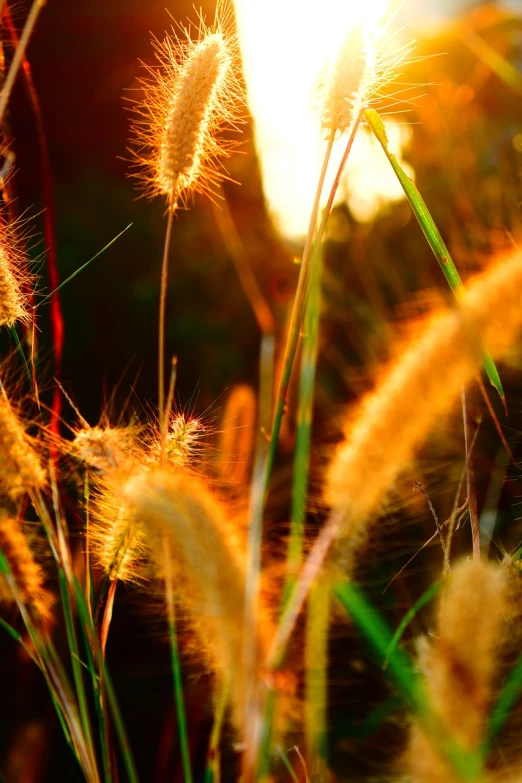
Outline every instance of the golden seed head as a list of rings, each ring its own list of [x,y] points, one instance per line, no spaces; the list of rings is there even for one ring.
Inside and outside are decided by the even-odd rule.
[[[39,458],[31,443],[31,439],[26,433],[22,423],[15,413],[6,397],[0,391],[0,492],[6,492],[10,497],[15,498],[32,489],[41,488],[45,482],[45,474],[41,466]]]
[[[199,457],[204,446],[204,440],[208,433],[206,427],[200,418],[191,418],[179,413],[172,417],[166,441],[166,456],[168,461],[175,466],[184,467],[190,467]]]
[[[322,108],[322,127],[326,130],[337,130],[341,133],[345,132],[351,125],[357,114],[361,88],[367,65],[366,59],[369,43],[365,38],[363,26],[357,26],[348,35],[340,46],[336,57],[332,59],[323,76],[323,82],[321,86]]]
[[[239,120],[238,108],[244,102],[234,71],[237,46],[234,38],[224,35],[218,23],[210,30],[201,22],[198,40],[189,40],[183,42],[175,35],[167,35],[163,42],[153,42],[160,66],[146,68],[151,78],[142,82],[144,96],[134,109],[140,118],[133,124],[136,146],[132,156],[138,168],[136,175],[143,183],[148,196],[164,195],[171,209],[185,203],[191,192],[212,193],[214,187],[227,177],[220,163],[220,158],[228,156],[234,147],[234,143],[218,138],[218,132],[225,123],[233,124]]]
[[[412,50],[411,44],[402,44],[388,31],[387,26],[370,30],[364,25],[358,25],[349,32],[340,45],[335,55],[326,66],[319,87],[320,112],[323,130],[335,131],[341,134],[350,129],[359,114],[364,110],[383,97],[383,89],[392,83],[398,76],[397,70],[408,58]]]
[[[113,469],[105,474],[97,487],[92,512],[92,519],[89,531],[89,543],[95,561],[111,580],[119,579],[125,582],[139,583],[146,577],[143,565],[148,559],[150,547],[142,521],[128,501],[125,488],[135,474],[139,474],[144,470],[137,461],[127,460],[122,468]]]
[[[436,629],[421,656],[421,668],[424,674],[426,691],[432,707],[453,740],[466,750],[478,752],[487,732],[489,714],[495,698],[495,686],[501,660],[500,652],[505,636],[506,578],[500,567],[489,562],[460,562],[453,570],[439,600]],[[407,756],[412,779],[421,783],[452,783],[461,779],[451,767],[436,739],[420,724],[413,724]]]
[[[24,268],[26,261],[23,250],[23,234],[20,230],[20,222],[18,225],[12,226],[6,225],[0,226],[0,326],[12,326],[18,321],[27,322],[29,318],[27,307],[27,296],[24,290],[24,283],[28,277],[27,273]]]
[[[87,427],[77,433],[70,447],[73,454],[80,460],[100,473],[104,473],[122,466],[124,461],[128,456],[130,448],[130,438],[128,430],[107,426],[97,426],[95,427]]]
[[[209,128],[216,102],[231,61],[222,35],[217,33],[208,36],[195,45],[179,75],[178,82],[171,98],[169,114],[165,125],[157,162],[157,178],[159,191],[176,202],[178,194],[183,190],[189,189],[198,176],[204,154],[204,144]]]
[[[522,324],[522,311],[520,307],[520,291],[522,287],[522,253],[518,252],[501,260],[476,278],[459,299],[459,308],[436,315],[428,323],[423,333],[399,355],[380,385],[362,401],[358,415],[348,415],[345,430],[346,440],[339,447],[328,468],[325,487],[325,500],[341,517],[341,539],[337,553],[347,569],[353,567],[354,553],[367,536],[370,523],[393,483],[413,458],[416,448],[427,434],[436,417],[448,411],[462,388],[473,376],[483,357],[483,343],[494,356],[502,356],[516,337]],[[423,404],[411,404],[416,400]]]
[[[47,620],[51,619],[52,595],[44,586],[45,578],[42,568],[36,561],[27,539],[17,521],[3,512],[0,512],[0,549],[7,562],[18,598],[24,604],[33,609],[35,617]],[[5,576],[0,575],[0,602],[15,603],[15,596]]]
[[[177,597],[184,605],[196,633],[205,660],[221,681],[227,685],[235,722],[240,728],[244,694],[244,683],[241,668],[244,622],[246,544],[243,530],[236,524],[228,506],[209,489],[205,481],[192,473],[154,469],[136,475],[126,484],[124,495],[128,506],[147,529],[147,537],[152,544],[159,571],[165,574],[165,541],[168,541],[169,567]],[[261,606],[256,625],[256,641],[260,666],[265,660],[275,628],[269,611]]]

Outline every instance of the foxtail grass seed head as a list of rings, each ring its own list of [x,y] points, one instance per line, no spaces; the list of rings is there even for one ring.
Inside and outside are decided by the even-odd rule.
[[[378,387],[364,399],[356,415],[346,417],[345,438],[332,459],[326,475],[325,499],[339,517],[341,540],[338,544],[337,556],[345,568],[352,569],[354,555],[367,535],[370,522],[399,473],[412,461],[415,449],[427,434],[436,417],[448,411],[464,385],[470,380],[480,366],[485,345],[494,356],[502,356],[519,333],[522,322],[520,295],[522,288],[522,253],[518,252],[502,259],[472,281],[457,308],[432,317],[420,337],[415,339],[397,359]]]
[[[52,595],[45,587],[45,576],[43,570],[35,558],[28,541],[21,528],[19,522],[0,510],[0,550],[7,563],[10,575],[13,581],[18,599],[25,605],[31,608],[36,619],[45,620],[50,620],[53,601]],[[11,604],[15,603],[15,596],[5,575],[0,574],[0,602]]]
[[[89,532],[89,544],[94,560],[111,581],[117,579],[130,583],[140,583],[150,575],[146,565],[150,552],[149,542],[141,519],[133,507],[128,504],[125,494],[125,487],[134,475],[143,470],[138,461],[128,460],[123,466],[104,475],[97,487],[92,510]]]
[[[430,703],[455,742],[467,751],[478,751],[485,737],[489,713],[494,701],[500,650],[503,643],[506,589],[505,573],[499,566],[484,562],[460,562],[452,572],[440,598],[437,616],[437,627],[428,644],[421,659],[421,666]],[[412,779],[419,783],[451,783],[462,780],[451,768],[425,728],[415,724],[412,729],[407,757]]]
[[[133,513],[146,527],[148,540],[153,542],[156,560],[161,568],[165,555],[164,540],[168,540],[172,561],[171,566],[174,588],[190,619],[199,641],[203,658],[228,690],[235,724],[240,732],[244,692],[244,684],[240,669],[241,654],[243,647],[243,615],[244,609],[246,544],[240,527],[234,523],[229,509],[207,486],[206,482],[192,473],[156,469],[138,474],[127,483],[124,493],[124,500]],[[274,627],[270,613],[261,607],[256,627],[259,662],[265,661]]]
[[[127,429],[107,426],[96,426],[94,427],[87,427],[77,432],[70,446],[70,450],[75,457],[97,472],[103,474],[121,468],[129,458],[129,453],[132,447],[130,432]]]
[[[401,44],[395,36],[391,35],[386,27],[373,29],[365,25],[357,25],[348,33],[323,71],[319,86],[319,103],[322,126],[325,131],[334,131],[341,135],[349,130],[360,113],[383,97],[384,88],[390,85],[398,76],[398,69],[410,56],[412,49],[411,44]]]
[[[165,38],[163,42],[154,41],[154,46],[159,63],[157,67],[146,67],[150,78],[141,82],[144,93],[143,100],[135,105],[134,110],[139,116],[133,126],[135,147],[132,154],[138,170],[135,175],[141,182],[148,196],[164,195],[171,210],[186,204],[189,194],[197,192],[212,194],[226,175],[221,159],[228,156],[234,148],[234,143],[220,138],[220,131],[225,124],[234,126],[240,119],[239,109],[243,102],[235,71],[237,44],[232,36],[225,35],[218,20],[212,28],[207,28],[201,19],[198,40],[190,40],[189,31],[185,30],[187,40],[183,41],[174,34]]]
[[[45,474],[37,454],[32,444],[32,439],[27,435],[23,424],[14,411],[4,393],[0,389],[0,493],[4,493],[15,499],[29,490],[41,488],[45,482]]]
[[[201,418],[188,416],[182,413],[176,413],[171,418],[165,446],[165,455],[168,462],[174,466],[187,468],[194,467],[201,457],[206,445],[205,440],[208,436],[208,429]]]
[[[26,262],[23,251],[23,243],[19,232],[16,226],[2,225],[0,229],[0,327],[4,326],[11,327],[18,321],[25,322],[29,321],[29,314],[27,306],[27,295],[24,290],[24,286],[28,283],[27,274],[24,270]]]

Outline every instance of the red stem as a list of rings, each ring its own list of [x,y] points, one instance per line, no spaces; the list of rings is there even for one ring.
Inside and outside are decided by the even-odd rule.
[[[59,285],[54,218],[53,183],[49,154],[41,107],[35,87],[29,62],[24,54],[23,61],[23,71],[25,84],[31,103],[36,123],[38,142],[40,154],[40,166],[42,187],[44,231],[50,290],[54,291]],[[61,372],[64,338],[64,325],[59,292],[55,292],[50,301],[53,349],[55,366],[54,371],[55,377],[59,379]],[[53,435],[59,435],[59,424],[62,404],[62,400],[59,386],[55,384],[51,408],[51,418],[50,427]],[[11,11],[7,3],[3,11],[3,20],[14,48],[18,45],[18,36],[12,20]]]

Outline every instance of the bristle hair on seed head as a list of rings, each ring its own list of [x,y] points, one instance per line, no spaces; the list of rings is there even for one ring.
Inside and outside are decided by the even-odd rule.
[[[27,271],[27,260],[24,246],[26,235],[23,228],[26,221],[22,220],[12,224],[4,223],[0,225],[0,327],[4,326],[11,327],[18,322],[26,323],[29,321],[28,294],[31,279]]]
[[[489,714],[495,698],[495,687],[505,629],[506,577],[499,565],[485,562],[467,561],[459,564],[454,568],[440,597],[437,615],[437,626],[426,647],[420,661],[429,703],[451,737],[463,750],[479,752],[486,735]],[[461,779],[451,767],[441,748],[424,726],[413,723],[407,757],[407,763],[412,779],[421,783],[455,783]]]
[[[52,594],[45,588],[45,576],[42,568],[35,558],[28,539],[24,533],[19,522],[0,509],[0,550],[7,563],[16,594],[15,595],[5,575],[0,575],[0,602],[11,604],[15,603],[17,599],[32,610],[35,619],[47,621],[51,619],[53,600]]]
[[[344,442],[339,446],[330,463],[325,481],[325,499],[339,518],[340,536],[334,555],[349,570],[353,568],[355,554],[367,537],[371,521],[397,477],[411,462],[416,448],[427,434],[436,418],[449,410],[464,385],[472,379],[482,361],[484,344],[494,356],[502,356],[519,334],[522,323],[520,292],[522,288],[522,253],[517,252],[501,259],[472,282],[460,299],[458,308],[437,314],[430,319],[420,337],[416,337],[396,360],[380,384],[362,402],[357,416],[348,415]]]
[[[41,465],[39,457],[33,446],[32,439],[27,435],[24,425],[13,409],[3,389],[0,387],[0,491],[15,499],[29,490],[42,488],[45,483],[45,473]]]
[[[186,468],[196,467],[204,452],[209,433],[208,428],[201,417],[191,416],[179,411],[171,416],[165,446],[165,455],[168,462],[175,466]]]
[[[357,25],[349,31],[339,46],[336,52],[326,65],[321,76],[319,87],[319,108],[323,130],[342,134],[348,131],[362,111],[382,99],[384,88],[392,84],[398,75],[398,68],[411,56],[412,44],[401,44],[394,35],[390,34],[387,26],[369,30],[368,25]]]
[[[150,546],[141,518],[133,506],[129,504],[126,497],[125,488],[135,475],[147,470],[141,466],[148,461],[143,454],[141,462],[136,459],[128,459],[119,467],[103,473],[97,483],[91,508],[91,520],[89,530],[89,547],[94,561],[111,581],[118,580],[129,583],[140,584],[150,576],[151,572],[147,565],[149,560]]]
[[[244,99],[235,73],[238,49],[235,37],[227,34],[221,19],[226,17],[218,16],[212,27],[207,27],[201,18],[197,38],[191,39],[189,30],[181,29],[187,40],[182,40],[174,31],[161,42],[155,40],[153,44],[158,62],[157,67],[146,66],[149,78],[142,80],[143,99],[134,103],[134,114],[139,115],[133,126],[134,144],[132,154],[136,169],[135,173],[146,195],[153,197],[160,195],[165,196],[170,210],[185,205],[190,195],[197,192],[215,195],[216,188],[227,176],[221,160],[231,154],[236,144],[220,137],[220,132],[225,124],[235,128],[240,121]]]
[[[85,427],[77,432],[68,450],[79,460],[98,473],[106,473],[123,467],[133,450],[132,436],[129,428],[119,427],[112,427],[108,425],[103,425],[92,427]]]

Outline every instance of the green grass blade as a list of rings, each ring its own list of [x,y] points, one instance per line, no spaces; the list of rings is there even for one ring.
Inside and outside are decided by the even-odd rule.
[[[388,672],[404,702],[416,716],[434,743],[446,757],[463,781],[477,781],[481,778],[483,767],[482,754],[469,752],[461,748],[450,736],[438,717],[431,710],[423,683],[407,653],[397,644],[388,657]],[[352,583],[341,583],[334,588],[334,593],[357,628],[379,660],[385,659],[393,637],[391,631],[361,590]]]
[[[131,223],[117,235],[98,252],[74,272],[56,288],[48,294],[38,303],[38,307],[45,303],[47,301],[56,293],[72,280],[92,262],[100,256],[114,244],[133,224]]]
[[[84,595],[78,580],[73,575],[73,587],[76,599],[80,629],[83,637],[87,660],[87,668],[90,673],[94,697],[94,701],[98,722],[101,753],[105,780],[109,783],[113,780],[109,731],[109,724],[105,698],[103,690],[102,680],[96,669],[92,647],[91,634],[89,630],[92,623],[90,615],[85,617],[83,613],[84,603],[78,601],[78,594]]]
[[[403,634],[407,627],[414,618],[418,611],[431,601],[438,593],[442,586],[442,582],[437,582],[427,589],[407,612],[398,627],[390,642],[384,663],[382,668],[386,668],[389,656],[393,653]]]
[[[303,330],[300,380],[297,419],[291,506],[290,534],[287,557],[287,583],[285,587],[285,598],[288,596],[302,563],[302,554],[307,497],[313,408],[318,350],[321,297],[323,253],[322,245],[317,248],[315,262],[312,272],[310,292]]]
[[[500,732],[508,719],[519,698],[522,691],[522,656],[520,656],[517,661],[514,667],[507,678],[503,688],[491,712],[488,730],[488,736],[486,741],[485,754],[489,750],[495,738]]]
[[[334,593],[358,629],[362,636],[366,639],[379,661],[388,660],[387,670],[406,704],[417,714],[424,715],[427,710],[426,696],[420,680],[411,661],[405,652],[396,644],[392,647],[393,637],[389,629],[380,616],[364,595],[361,590],[352,583],[344,583],[334,587]]]
[[[292,766],[287,754],[283,748],[279,748],[279,753],[285,767],[288,772],[291,779],[294,783],[299,783],[299,779],[295,771]]]
[[[404,191],[405,195],[453,293],[458,298],[459,292],[463,291],[463,284],[457,269],[428,209],[417,188],[400,165],[395,155],[390,152],[384,123],[376,111],[368,108],[364,113],[364,117],[375,136],[380,143]],[[504,402],[505,396],[497,368],[491,356],[486,352],[484,356],[484,368],[491,383],[495,388]]]
[[[82,669],[74,624],[73,615],[67,581],[64,570],[59,566],[58,573],[63,609],[72,667],[73,676],[80,713],[81,722],[87,746],[91,757],[93,767],[96,771],[96,759],[89,712],[83,678]]]
[[[92,651],[107,695],[107,699],[112,716],[115,730],[120,746],[129,783],[139,783],[138,777],[130,746],[119,708],[111,677],[102,655],[101,648],[91,621],[87,604],[80,586],[76,581],[75,590],[78,611],[89,637]]]
[[[305,692],[304,715],[306,746],[306,753],[312,779],[327,779],[328,757],[327,709],[328,640],[330,620],[331,585],[318,579],[313,585],[308,596],[305,637]]]
[[[14,340],[16,344],[17,350],[22,360],[24,367],[25,372],[30,386],[32,394],[35,396],[35,390],[33,385],[33,381],[25,355],[17,332],[15,326],[11,326],[10,329]]]
[[[170,568],[166,578],[170,583],[166,588],[169,635],[171,654],[171,660],[174,690],[176,713],[178,724],[179,739],[184,779],[185,783],[192,783],[192,773],[190,759],[190,753],[188,737],[188,731],[186,717],[181,670],[177,638],[177,635]],[[169,553],[166,557],[170,557]]]

